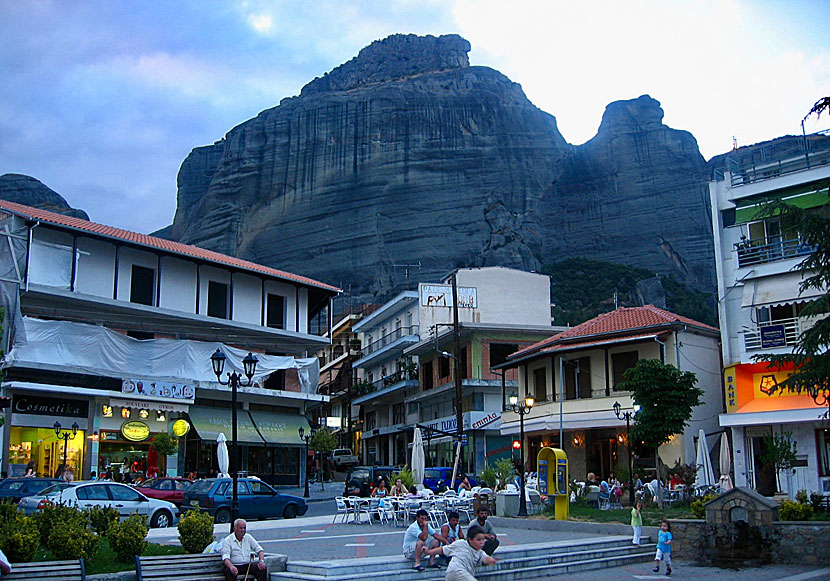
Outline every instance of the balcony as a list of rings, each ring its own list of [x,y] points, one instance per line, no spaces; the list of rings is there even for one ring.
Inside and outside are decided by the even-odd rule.
[[[399,327],[363,347],[361,351],[361,357],[353,363],[353,367],[360,367],[375,359],[383,357],[390,353],[394,354],[399,351],[402,352],[404,347],[410,344],[415,343],[419,340],[419,325],[412,325],[407,327]]]
[[[742,267],[770,262],[783,259],[810,254],[814,251],[813,247],[807,245],[798,238],[787,240],[777,240],[770,238],[761,238],[757,239],[744,240],[734,245],[738,258],[738,266]]]
[[[748,184],[777,177],[795,172],[813,168],[830,163],[830,150],[823,150],[819,151],[809,151],[797,157],[772,163],[750,164],[739,167],[730,167],[732,187]]]
[[[794,318],[766,322],[758,324],[753,330],[744,331],[744,339],[745,347],[746,351],[772,348],[789,347],[795,345],[801,332],[806,328],[804,319]],[[766,346],[762,345],[762,329],[771,327],[781,325],[784,327],[784,345],[778,344],[774,347]]]
[[[418,372],[416,367],[415,369],[401,370],[371,383],[364,381],[355,384],[353,394],[355,404],[365,403],[371,400],[391,393],[404,388],[414,387],[418,385]]]

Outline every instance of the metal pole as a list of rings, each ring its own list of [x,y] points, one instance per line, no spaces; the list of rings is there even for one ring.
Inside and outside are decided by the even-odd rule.
[[[461,352],[460,327],[458,309],[457,273],[453,273],[452,278],[453,318],[455,363],[455,392],[456,414],[457,427],[456,431],[459,445],[462,439],[463,433],[462,394],[461,361],[460,363]],[[454,484],[457,471],[453,470],[452,483]]]
[[[240,376],[234,371],[230,376],[230,380],[232,391],[232,494],[231,518],[230,529],[233,534],[234,523],[239,517],[238,490],[238,466],[237,443],[238,435],[237,420],[237,392]]]
[[[66,432],[61,435],[61,436],[64,440],[64,450],[63,459],[64,467],[66,470],[67,458],[67,448],[69,436],[70,435]]]
[[[524,423],[523,419],[525,414],[524,406],[518,410],[520,417],[520,465],[519,469],[520,481],[520,494],[518,514],[517,516],[524,517],[528,516],[525,495],[525,483],[524,452],[525,443],[524,438]]]
[[[631,415],[628,411],[625,415],[626,423],[626,431],[628,447],[628,456],[629,478],[629,498],[630,506],[634,508],[634,500],[635,496],[633,482],[633,463],[632,450],[630,434],[630,421]]]
[[[304,455],[305,470],[304,498],[309,498],[309,479],[307,463],[308,455],[308,443],[311,436],[304,436],[305,448],[305,457]]]

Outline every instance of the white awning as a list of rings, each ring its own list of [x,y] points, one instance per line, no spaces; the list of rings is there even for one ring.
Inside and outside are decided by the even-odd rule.
[[[577,430],[595,428],[615,427],[624,426],[625,422],[616,418],[611,409],[604,411],[565,413],[562,418],[562,426],[564,430]],[[553,414],[524,421],[524,433],[541,431],[545,432],[559,430],[560,423],[558,414]],[[520,434],[520,421],[514,421],[507,423],[503,423],[500,431],[502,435]]]
[[[790,272],[783,274],[745,281],[742,296],[742,307],[769,305],[773,306],[783,304],[811,300],[823,295],[827,292],[813,288],[807,289],[803,294],[799,293],[802,276],[801,272]]]
[[[740,413],[719,414],[719,422],[721,427],[757,425],[772,425],[790,423],[794,423],[817,422],[822,421],[822,416],[823,410],[819,408],[809,408],[805,409],[798,409]]]

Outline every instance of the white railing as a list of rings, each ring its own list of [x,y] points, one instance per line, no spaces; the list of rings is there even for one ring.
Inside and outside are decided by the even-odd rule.
[[[766,322],[758,324],[754,329],[745,331],[744,335],[745,347],[746,350],[754,350],[762,348],[761,335],[761,329],[765,327],[780,325],[784,326],[786,346],[790,346],[795,345],[803,327],[798,318],[792,318]]]

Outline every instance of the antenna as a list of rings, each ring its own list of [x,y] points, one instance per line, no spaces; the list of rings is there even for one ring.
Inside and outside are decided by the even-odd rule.
[[[417,263],[413,264],[392,264],[392,268],[405,268],[405,279],[409,282],[410,276],[410,269],[416,268],[420,271],[422,265],[420,259]]]

